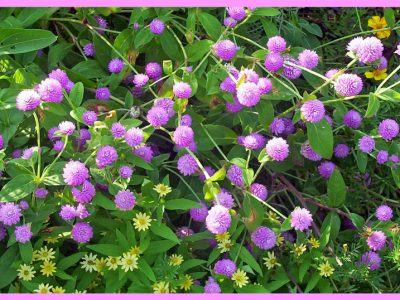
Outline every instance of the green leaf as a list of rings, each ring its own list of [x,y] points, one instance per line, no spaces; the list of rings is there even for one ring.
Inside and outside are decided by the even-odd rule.
[[[116,210],[116,207],[114,202],[108,198],[102,193],[98,191],[92,201],[93,204],[102,207],[107,210]]]
[[[151,226],[150,228],[152,232],[156,235],[164,238],[174,242],[176,243],[180,243],[180,242],[175,233],[166,225],[162,223],[154,222]]]
[[[29,7],[22,9],[22,10],[18,15],[17,19],[21,22],[21,25],[25,28],[30,26],[43,17],[47,14],[49,15],[56,11],[58,9],[56,8],[47,8],[43,7],[37,8],[28,8]]]
[[[374,116],[378,111],[380,107],[380,102],[378,98],[375,94],[371,93],[369,94],[369,98],[367,110],[365,114],[365,117],[368,118]]]
[[[315,272],[309,280],[304,292],[307,293],[313,290],[314,289],[321,278],[321,277],[318,272]]]
[[[185,50],[187,54],[188,58],[188,62],[196,62],[201,60],[211,48],[214,43],[212,41],[208,40],[200,40],[186,46],[185,45]]]
[[[147,27],[145,27],[140,30],[139,31],[134,40],[134,44],[136,49],[137,49],[145,45],[151,41],[153,39],[154,35],[151,33],[149,28]]]
[[[356,227],[358,230],[362,230],[362,229],[364,226],[365,222],[364,218],[359,215],[354,213],[350,213],[350,217],[352,222]]]
[[[330,212],[325,218],[321,227],[321,232],[320,243],[322,247],[325,247],[328,243],[330,241],[334,241],[337,236],[339,232],[340,228],[341,221],[337,214],[334,212]]]
[[[58,44],[50,47],[49,53],[48,56],[48,63],[49,67],[54,67],[60,62],[61,62],[71,49],[73,45],[69,43],[60,43]]]
[[[330,159],[332,155],[333,151],[333,135],[332,130],[329,124],[324,117],[320,122],[316,123],[307,122],[307,133],[310,144],[313,150],[326,159]]]
[[[2,189],[0,192],[0,202],[8,201],[6,202],[15,201],[23,198],[27,196],[35,190],[36,186],[33,180],[32,176],[27,175],[19,175],[10,180]]]
[[[394,181],[399,189],[400,189],[400,169],[398,168],[391,168],[392,178],[393,176]]]
[[[148,170],[153,170],[153,167],[142,158],[133,154],[130,152],[128,153],[126,153],[126,159],[135,166],[138,167]]]
[[[246,263],[254,270],[262,276],[263,276],[263,274],[260,266],[258,263],[250,253],[245,247],[241,247],[239,257]]]
[[[180,267],[180,271],[184,273],[188,270],[190,269],[206,263],[208,262],[206,260],[198,259],[189,259],[191,260],[184,261]]]
[[[336,167],[335,169],[330,178],[329,178],[327,190],[328,194],[327,205],[331,207],[339,207],[345,202],[346,196],[346,186],[342,176],[340,172]]]
[[[200,15],[200,22],[209,36],[214,40],[217,40],[220,36],[222,32],[222,27],[220,22],[217,18],[210,14],[203,12]]]
[[[20,254],[22,259],[26,264],[30,264],[32,260],[33,250],[33,248],[31,242],[28,242],[23,244],[19,243],[18,245],[19,245]]]
[[[309,269],[309,268],[311,264],[312,260],[310,256],[308,256],[304,258],[304,259],[301,263],[301,264],[299,268],[299,278],[300,282],[302,282],[304,278],[304,277]]]
[[[385,8],[384,11],[384,16],[389,27],[391,28],[395,27],[395,14],[393,9],[391,8]]]
[[[220,181],[224,179],[225,179],[226,173],[226,169],[225,165],[221,168],[210,177],[207,181],[212,182],[216,181]]]
[[[182,51],[174,37],[170,31],[166,30],[163,34],[159,35],[159,39],[161,43],[161,46],[163,50],[168,56],[170,58],[176,61],[182,59]]]
[[[207,151],[212,149],[215,147],[213,141],[218,145],[231,145],[235,141],[237,137],[235,132],[231,129],[227,127],[220,125],[207,124],[202,127],[196,129],[196,137],[198,148],[199,151]],[[210,136],[207,135],[206,131],[207,131]]]
[[[96,78],[104,77],[108,75],[106,73],[104,70],[96,60],[89,60],[87,61],[83,61],[75,65],[71,70],[75,72],[80,74],[84,74],[85,77],[89,79]]]
[[[140,271],[149,279],[153,282],[157,281],[154,273],[152,269],[149,265],[145,259],[141,258],[138,261],[138,266]]]
[[[82,102],[84,93],[84,87],[82,83],[83,82],[78,82],[74,84],[74,86],[71,91],[69,97],[73,106],[75,107],[79,107]]]
[[[368,156],[367,154],[362,152],[363,151],[357,151],[356,154],[356,162],[359,170],[364,173],[366,169],[368,161]]]
[[[119,256],[123,253],[123,249],[118,245],[114,244],[98,244],[94,245],[87,245],[86,247],[98,253],[109,256]]]
[[[73,254],[63,258],[57,264],[57,268],[61,270],[65,270],[75,265],[87,252],[79,252],[74,254]]]
[[[262,16],[266,16],[270,17],[277,16],[280,14],[280,10],[276,8],[268,7],[259,7],[252,13],[255,15]]]
[[[267,128],[272,122],[274,117],[274,108],[271,101],[267,100],[262,100],[257,104],[255,108],[258,113],[258,117],[260,124],[263,128]]]
[[[175,199],[171,200],[167,200],[165,203],[165,209],[172,210],[179,210],[179,209],[183,210],[187,210],[193,208],[201,208],[201,205],[200,205],[196,202],[192,200],[186,199]]]
[[[177,243],[176,241],[166,240],[161,240],[159,241],[152,241],[150,244],[148,249],[146,250],[145,255],[151,256],[159,253],[163,253],[175,246]]]

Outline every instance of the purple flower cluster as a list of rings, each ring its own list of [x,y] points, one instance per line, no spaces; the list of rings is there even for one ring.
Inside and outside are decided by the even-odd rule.
[[[209,231],[214,234],[221,234],[225,232],[229,229],[231,222],[231,216],[228,210],[228,209],[221,205],[214,205],[208,212],[208,214],[206,218],[206,226]]]
[[[269,228],[264,226],[259,226],[251,235],[251,239],[254,244],[259,248],[263,250],[268,250],[274,247],[276,243],[276,235],[274,231]]]

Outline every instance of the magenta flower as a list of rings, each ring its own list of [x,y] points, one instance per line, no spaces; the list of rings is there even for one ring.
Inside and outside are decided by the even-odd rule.
[[[221,234],[225,232],[229,229],[231,222],[231,216],[228,210],[228,209],[221,205],[214,205],[209,211],[206,220],[206,226],[209,231],[214,234]]]
[[[33,234],[32,233],[30,226],[26,225],[19,225],[21,226],[16,226],[15,230],[14,234],[15,232],[16,241],[22,244],[24,244],[30,241]]]
[[[158,106],[154,106],[148,111],[147,115],[147,119],[150,124],[155,127],[159,127],[167,124],[169,120],[169,118],[168,114],[164,108]]]
[[[88,203],[92,200],[96,193],[95,187],[87,180],[86,179],[83,183],[81,188],[79,190],[78,188],[74,186],[71,191],[72,195],[76,201],[82,204],[84,204]]]
[[[393,216],[393,211],[389,206],[384,204],[378,207],[375,214],[378,220],[381,221],[389,221]]]
[[[391,119],[386,119],[381,122],[380,123],[378,129],[379,134],[386,140],[389,141],[395,138],[399,133],[399,125],[395,120]]]
[[[91,225],[87,223],[83,222],[79,222],[81,223],[76,223],[73,227],[71,233],[72,239],[79,243],[86,243],[90,241],[93,236],[93,229]]]
[[[222,259],[218,261],[217,261],[214,266],[214,272],[218,274],[224,275],[230,278],[235,273],[237,268],[235,263],[232,260],[228,259]]]
[[[274,137],[272,139],[267,142],[266,149],[267,154],[271,157],[272,160],[278,161],[282,161],[286,159],[288,157],[289,153],[289,146],[285,140],[279,137],[278,138]]]
[[[21,216],[22,216],[20,207],[16,204],[12,202],[1,203],[3,204],[0,207],[0,222],[1,222],[5,225],[11,226],[17,224],[20,220]]]
[[[367,244],[372,250],[377,251],[381,250],[385,245],[386,239],[386,238],[385,234],[381,231],[374,231],[367,239]]]
[[[265,201],[267,199],[268,195],[268,191],[264,184],[254,183],[250,186],[250,190],[252,194]]]
[[[267,70],[274,73],[276,72],[283,67],[284,61],[284,59],[280,54],[276,53],[269,53],[265,58],[264,65]]]
[[[17,95],[16,100],[16,108],[23,111],[30,111],[35,109],[39,106],[41,101],[40,96],[35,90],[23,90]]]
[[[100,100],[101,101],[108,101],[110,99],[111,93],[109,89],[110,88],[104,87],[99,87],[101,88],[97,88],[96,93],[96,99]]]
[[[84,183],[89,177],[89,171],[86,167],[85,164],[78,161],[77,161],[72,160],[67,163],[66,164],[63,170],[63,176],[64,180],[67,185],[76,186],[78,186]]]
[[[138,146],[142,143],[144,139],[144,135],[143,131],[139,128],[132,128],[127,131],[126,132],[124,136],[125,140],[125,141],[129,146],[134,147]]]
[[[206,205],[202,202],[200,202],[201,207],[199,208],[191,208],[189,211],[191,218],[195,221],[199,222],[203,222],[205,221],[208,214],[208,209]]]
[[[218,42],[213,46],[213,49],[216,55],[221,59],[225,61],[229,61],[233,59],[236,55],[238,48],[232,41],[228,40],[222,40]]]
[[[175,83],[173,86],[173,92],[175,96],[175,97],[183,99],[188,99],[190,96],[192,92],[192,88],[191,87],[188,83],[184,82],[175,82]]]
[[[273,53],[280,53],[285,51],[286,49],[286,43],[285,39],[280,36],[275,36],[268,39],[267,46],[268,50]]]
[[[153,34],[159,35],[163,33],[165,29],[165,25],[164,22],[157,18],[152,20],[149,26],[150,30]]]
[[[118,158],[118,154],[115,148],[111,146],[107,145],[100,147],[97,152],[96,157],[96,164],[99,169],[101,169],[115,162]]]
[[[261,94],[256,84],[252,82],[245,82],[240,85],[237,90],[237,98],[240,104],[249,107],[255,106],[260,100]]]
[[[325,115],[325,109],[323,103],[319,100],[315,99],[317,100],[310,100],[305,102],[301,107],[301,112],[304,119],[312,123],[315,123],[321,121]]]
[[[174,141],[178,146],[187,147],[193,142],[194,138],[194,133],[191,127],[187,126],[178,126],[175,130],[173,136]]]
[[[195,159],[189,154],[185,154],[179,158],[177,163],[178,169],[181,174],[185,176],[189,176],[195,174],[198,170],[198,165]]]
[[[63,94],[62,87],[60,83],[60,82],[55,79],[49,78],[47,78],[40,83],[37,90],[42,100],[46,102],[51,102],[58,103],[62,102],[63,98]]]
[[[123,191],[119,191],[115,196],[114,202],[115,202],[117,208],[121,210],[130,210],[134,207],[136,200],[135,202],[136,199],[132,192],[128,191],[130,190],[125,190]]]
[[[313,221],[312,216],[308,210],[304,208],[296,208],[291,214],[291,226],[295,229],[301,231],[303,231],[307,229],[311,226]]]
[[[276,236],[275,232],[267,227],[263,226],[259,226],[251,235],[251,239],[254,244],[259,248],[263,250],[268,250],[274,247],[276,243]]]

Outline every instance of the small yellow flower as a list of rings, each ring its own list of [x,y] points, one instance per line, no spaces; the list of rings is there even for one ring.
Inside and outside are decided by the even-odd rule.
[[[186,274],[183,282],[181,283],[180,288],[184,290],[185,291],[191,290],[190,289],[193,284],[193,280],[191,276]]]
[[[138,264],[137,262],[138,258],[128,252],[126,254],[125,252],[120,260],[120,263],[122,270],[126,271],[124,272],[132,271],[138,268]]]
[[[297,256],[301,256],[306,250],[307,248],[305,247],[307,246],[302,243],[303,244],[298,245],[294,245],[294,250],[293,248],[292,253],[296,254]]]
[[[44,283],[40,284],[39,285],[37,289],[32,292],[36,293],[45,294],[51,293],[51,289],[54,288],[49,284],[42,284]]]
[[[377,70],[379,69],[374,69],[372,72],[370,71],[365,72],[365,76],[368,78],[372,78],[377,81],[379,81],[384,79],[389,75],[385,72],[387,72],[387,69]]]
[[[55,252],[53,249],[53,248],[48,249],[47,246],[45,246],[41,248],[34,254],[36,255],[36,259],[34,260],[38,260],[47,261],[55,258]]]
[[[281,266],[281,264],[279,264],[277,259],[274,253],[275,252],[267,252],[267,257],[265,257],[263,258],[264,262],[264,264],[268,269],[268,270],[272,269],[277,266]]]
[[[63,294],[65,293],[65,289],[64,289],[61,287],[55,287],[53,288],[52,289],[52,293],[57,294]]]
[[[18,274],[18,278],[25,281],[31,281],[34,277],[35,272],[33,266],[25,265],[27,264],[22,264],[18,270],[17,268]]]
[[[335,270],[334,268],[330,266],[329,262],[324,262],[326,263],[321,263],[318,267],[319,272],[320,270],[320,275],[326,277],[330,277],[333,273]]]
[[[249,281],[249,279],[245,271],[241,270],[242,269],[237,269],[235,273],[233,274],[231,278],[239,288],[243,288],[242,287],[247,285]]]
[[[84,294],[82,293],[86,294],[88,292],[86,290],[80,291],[76,289],[74,293],[77,294]]]
[[[95,264],[96,262],[95,268],[96,266],[96,271],[102,274],[104,273],[102,272],[105,268],[106,267],[107,259],[103,258],[99,258],[101,259],[96,259]]]
[[[388,27],[387,21],[386,21],[385,17],[376,16],[372,16],[368,21],[368,27],[370,27],[374,30],[376,30],[386,28]],[[386,38],[390,36],[391,32],[390,30],[384,30],[382,31],[374,32],[375,36],[376,34],[378,38],[382,39]]]
[[[117,269],[119,264],[120,264],[120,259],[119,257],[115,257],[109,256],[106,260],[106,266],[107,266],[109,270],[115,270]]]
[[[86,272],[90,272],[96,271],[96,263],[97,255],[92,253],[89,253],[89,255],[87,254],[83,257],[83,261],[81,262],[82,266],[82,270],[83,268]]]
[[[312,248],[319,248],[320,246],[320,242],[316,239],[313,237],[309,239],[308,240],[308,241],[310,244]]]
[[[273,222],[278,224],[282,223],[279,220],[279,218],[277,214],[275,212],[269,211],[267,214],[268,218]]]
[[[42,265],[41,264],[41,269],[40,271],[43,275],[47,277],[52,276],[56,271],[55,263],[51,261],[46,261],[48,260],[44,261]]]
[[[98,284],[95,280],[93,281],[89,284],[88,289],[91,290],[95,289],[98,285]]]
[[[234,243],[230,240],[225,240],[219,243],[218,244],[218,249],[220,249],[220,252],[223,253],[230,251],[230,250]]]
[[[284,242],[284,237],[279,234],[276,239],[276,244],[278,247],[282,245]]]
[[[157,192],[160,196],[161,197],[165,197],[167,195],[172,191],[171,187],[168,186],[161,183],[160,183],[155,186],[154,186],[153,190]]]
[[[183,260],[183,256],[181,255],[172,254],[169,259],[169,265],[174,266],[178,266],[182,264]]]
[[[229,242],[230,238],[230,233],[227,231],[221,234],[216,234],[215,237],[217,241],[217,242],[221,243],[228,240]]]
[[[145,231],[149,228],[151,224],[151,220],[150,216],[145,213],[142,213],[140,212],[136,214],[135,218],[133,218],[134,226],[138,231]]]
[[[134,246],[129,249],[129,253],[131,253],[133,255],[138,257],[143,253],[139,246]]]
[[[59,238],[60,237],[56,237],[57,236],[53,237],[47,237],[44,241],[48,243],[49,244],[54,244],[58,242]]]
[[[161,281],[152,285],[154,293],[164,294],[169,293],[169,283],[167,282]]]

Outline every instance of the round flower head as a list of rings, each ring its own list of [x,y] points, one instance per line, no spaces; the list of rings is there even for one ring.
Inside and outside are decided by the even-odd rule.
[[[356,54],[360,61],[360,62],[364,63],[369,64],[381,58],[383,53],[384,48],[382,43],[378,38],[374,37],[366,37],[360,44],[357,49]]]
[[[268,39],[267,46],[268,50],[273,53],[280,53],[285,51],[286,49],[286,43],[285,39],[280,36],[275,36]]]
[[[311,226],[313,221],[312,216],[308,210],[304,208],[296,208],[291,214],[291,226],[295,229],[301,231],[303,231],[307,229]]]
[[[301,107],[301,112],[304,119],[312,123],[315,123],[320,121],[324,118],[325,114],[325,109],[323,103],[319,100],[315,99],[317,100],[310,100],[305,102]]]
[[[391,155],[389,158],[389,160],[393,163],[398,163],[400,159],[399,158],[397,155]]]
[[[147,115],[147,119],[150,124],[155,127],[159,127],[164,125],[168,123],[169,119],[168,115],[165,109],[161,107],[155,106],[154,106],[148,111]]]
[[[370,251],[363,254],[361,260],[362,264],[366,265],[372,271],[376,270],[377,269],[381,266],[381,257],[376,252]]]
[[[220,293],[221,291],[221,289],[218,283],[211,277],[210,276],[204,287],[204,293],[209,293],[213,294],[216,293]]]
[[[237,21],[231,17],[227,17],[225,18],[223,23],[225,27],[229,28],[233,28],[237,25]]]
[[[44,188],[37,188],[35,191],[35,197],[41,199],[46,198],[47,194],[48,196],[48,191]]]
[[[329,80],[330,79],[340,71],[337,69],[332,69],[328,70],[325,74],[325,78],[326,76]]]
[[[149,77],[145,74],[135,74],[133,80],[133,84],[137,87],[144,87],[147,83],[149,81]]]
[[[385,234],[381,231],[374,231],[367,239],[367,244],[370,248],[371,249],[375,251],[379,251],[380,250],[385,246],[386,238]]]
[[[139,128],[132,128],[125,132],[125,141],[129,146],[134,147],[138,146],[142,143],[144,139],[144,135],[142,130]]]
[[[63,94],[62,87],[60,83],[60,82],[55,79],[49,78],[47,78],[40,83],[37,90],[40,96],[41,100],[48,102],[60,103],[63,99]]]
[[[157,18],[152,20],[149,26],[150,30],[153,34],[159,35],[163,33],[165,29],[165,25],[164,22]]]
[[[264,65],[267,70],[271,72],[276,72],[283,67],[284,61],[284,59],[280,54],[276,53],[269,53],[265,58]]]
[[[264,201],[267,199],[268,195],[268,191],[266,187],[262,184],[257,183],[253,183],[250,187],[250,189],[251,193],[259,198]]]
[[[251,235],[251,239],[254,244],[259,248],[263,250],[268,250],[274,247],[276,243],[276,236],[275,232],[267,227],[263,226],[259,226]]]
[[[131,167],[127,166],[122,166],[119,170],[119,175],[123,178],[127,179],[131,177],[133,173],[133,169]]]
[[[261,134],[255,133],[253,133],[243,138],[242,145],[246,147],[248,149],[257,150],[262,149],[265,145],[265,139]]]
[[[79,190],[77,187],[73,187],[71,190],[72,195],[75,200],[80,203],[83,204],[89,203],[92,200],[96,193],[95,187],[90,183],[91,182],[87,180],[85,181],[84,181],[81,188]]]
[[[301,66],[302,66],[309,69],[313,69],[316,67],[317,67],[319,61],[319,57],[317,53],[315,51],[307,49],[305,49],[299,54],[298,59],[299,62]]]
[[[117,208],[121,210],[132,210],[135,204],[135,197],[132,192],[128,191],[130,190],[125,190],[123,191],[119,191],[115,196],[114,202],[115,202]]]
[[[65,88],[66,92],[70,93],[75,84],[74,83],[73,81],[69,80]]]
[[[266,94],[272,91],[272,81],[268,78],[260,78],[257,83],[257,87],[258,87],[260,93],[262,94]]]
[[[334,154],[336,158],[343,158],[347,157],[350,153],[350,147],[345,144],[337,144],[334,149]]]
[[[357,95],[362,91],[363,85],[362,79],[357,75],[355,74],[343,74],[338,76],[336,80],[334,82],[334,87],[337,94],[344,97],[356,96]]]
[[[348,127],[353,129],[357,129],[361,124],[362,119],[361,114],[354,110],[350,110],[344,115],[343,120],[344,125]]]
[[[61,152],[64,147],[65,143],[63,141],[59,140],[57,141],[53,144],[53,150],[55,150],[57,152]]]
[[[111,60],[108,65],[108,69],[110,73],[118,73],[122,71],[124,67],[124,63],[121,59],[115,58]]]
[[[387,162],[389,157],[389,156],[388,152],[384,150],[380,150],[380,152],[379,150],[376,156],[376,159],[377,163],[381,165]]]
[[[236,55],[238,48],[232,41],[228,40],[224,40],[217,42],[213,47],[213,49],[216,55],[221,59],[225,61],[229,61],[233,59]]]
[[[253,69],[245,68],[239,72],[238,77],[239,79],[244,77],[245,81],[250,82],[257,84],[259,80],[259,75]]]
[[[278,138],[274,137],[270,140],[269,140],[266,146],[266,151],[269,156],[275,161],[282,161],[286,159],[288,157],[289,153],[289,146],[285,140],[279,137]]]
[[[189,176],[195,174],[198,170],[198,165],[195,159],[189,154],[185,154],[179,158],[177,163],[178,169],[181,174],[185,176]]]
[[[26,225],[19,225],[21,226],[16,226],[15,231],[15,233],[16,241],[23,244],[29,242],[32,236],[32,232],[30,226]]]
[[[232,18],[238,21],[239,21],[243,20],[246,16],[246,11],[244,7],[228,7],[227,10],[228,15]]]
[[[62,121],[58,126],[60,132],[66,135],[71,135],[73,134],[75,129],[75,126],[72,122],[68,121]]]
[[[209,166],[205,166],[204,168],[208,175],[210,177],[214,175],[216,171],[211,167]],[[199,177],[198,177],[200,181],[204,182],[206,180],[206,176],[205,176],[204,172],[200,172]]]
[[[243,171],[242,170],[239,166],[234,164],[228,169],[226,177],[229,179],[232,184],[236,186],[241,187],[244,185]]]
[[[33,148],[27,148],[29,149],[25,149],[22,153],[21,158],[27,160],[31,158],[33,153]]]
[[[229,212],[228,209],[221,205],[214,205],[209,211],[206,220],[206,226],[209,231],[214,234],[221,234],[225,232],[229,229],[231,222],[231,217]]]
[[[283,70],[282,75],[288,79],[293,80],[294,80],[300,77],[302,73],[302,70],[299,68],[292,66],[284,64],[283,66]],[[300,65],[300,63],[295,59],[289,55],[284,55],[284,58],[285,62],[289,62],[296,65]]]
[[[132,26],[133,30],[137,30],[141,27],[140,26],[139,24],[135,22]]]
[[[107,145],[105,145],[100,148],[97,152],[96,157],[96,164],[99,169],[101,169],[115,162],[118,158],[118,154],[115,148],[111,146]]]
[[[374,68],[378,70],[382,70],[387,69],[388,65],[388,61],[383,55],[380,59],[378,64],[374,65]]]
[[[145,73],[150,79],[155,80],[159,79],[162,75],[162,69],[161,65],[156,62],[149,62],[145,67]]]
[[[125,133],[126,133],[125,128],[120,122],[114,122],[111,128],[111,133],[114,138],[120,138],[124,137]]]
[[[192,124],[192,119],[190,115],[186,114],[182,116],[180,123],[181,126],[191,126]]]
[[[243,105],[240,103],[239,102],[237,97],[235,95],[234,97],[234,101],[232,103],[227,101],[225,104],[226,108],[228,112],[235,113],[241,111],[243,109]]]
[[[99,15],[95,15],[94,18],[95,19],[97,23],[100,28],[104,29],[108,27],[108,24],[106,20],[100,16]],[[99,32],[104,32],[101,30],[99,30]]]
[[[143,159],[148,162],[151,162],[152,158],[153,160],[154,153],[151,147],[147,145],[145,145],[138,148],[134,149],[133,153],[137,156],[141,157]]]
[[[188,83],[184,82],[175,82],[173,86],[173,92],[176,98],[188,99],[190,96],[192,92],[192,88],[191,87]]]
[[[67,163],[66,164],[63,170],[63,177],[66,184],[72,186],[78,186],[84,183],[87,178],[88,180],[89,176],[89,171],[86,167],[85,164],[78,161],[77,161],[72,160]]]
[[[389,221],[393,216],[393,210],[387,205],[382,205],[378,207],[375,214],[378,220],[381,221]]]
[[[351,52],[356,53],[357,51],[364,39],[361,37],[356,37],[349,42],[347,46],[347,50]]]
[[[23,200],[21,200],[19,204],[19,207],[23,210],[25,210],[29,208],[29,205],[27,201]]]
[[[76,213],[78,218],[83,219],[87,218],[90,214],[86,208],[85,205],[81,204],[78,204],[77,208],[76,209]]]
[[[256,84],[252,82],[245,82],[240,85],[237,90],[237,98],[240,104],[249,107],[255,106],[260,100],[261,94]]]
[[[12,153],[12,158],[20,158],[22,154],[22,153],[21,149],[15,149]]]
[[[217,261],[214,266],[214,272],[218,274],[224,275],[228,277],[232,277],[232,276],[236,271],[237,268],[235,263],[232,260],[228,259],[222,259],[218,261]]]
[[[173,137],[174,141],[178,146],[187,147],[193,142],[194,138],[194,133],[191,127],[187,126],[178,126],[174,132]]]
[[[202,207],[198,208],[191,208],[189,212],[191,217],[194,221],[200,222],[204,222],[205,221],[208,214],[208,209],[206,205],[202,202],[201,202],[198,204]]]
[[[234,205],[234,199],[232,195],[227,190],[223,189],[221,189],[217,196],[220,205],[221,205],[228,209],[232,208]],[[218,203],[215,199],[212,204],[217,205]]]
[[[7,203],[3,203],[0,207],[0,220],[4,225],[8,225],[8,226],[17,224],[20,220],[21,216],[22,216],[20,207],[16,204],[12,202],[5,202]]]
[[[86,44],[83,48],[84,54],[88,57],[93,57],[95,54],[95,50],[94,45],[93,43],[90,43]]]
[[[313,150],[310,145],[308,140],[302,144],[300,153],[306,158],[312,161],[318,161],[322,159],[322,157]]]
[[[101,101],[106,101],[110,99],[111,94],[109,88],[105,87],[101,87],[96,90],[96,99],[100,100]]]
[[[97,120],[97,116],[96,112],[92,111],[87,111],[82,114],[83,121],[86,125],[90,126],[94,125],[94,124]]]
[[[93,236],[93,229],[90,224],[83,222],[79,222],[74,225],[71,232],[72,239],[79,243],[86,243],[90,241]]]
[[[320,175],[325,178],[328,179],[330,178],[336,166],[335,165],[335,164],[329,161],[324,161],[326,162],[323,162],[319,165],[318,170]]]
[[[76,217],[77,217],[76,209],[73,206],[69,205],[63,205],[61,208],[60,212],[59,214],[62,219],[66,221],[72,220]]]
[[[221,90],[227,92],[231,94],[235,94],[236,92],[236,84],[232,79],[232,78],[228,76],[221,82],[220,87]]]
[[[64,71],[60,69],[56,69],[49,73],[48,77],[56,80],[61,84],[62,88],[66,89],[67,85],[70,80],[65,72],[66,71]]]
[[[397,122],[395,120],[391,119],[386,119],[379,123],[378,131],[379,133],[383,138],[384,139],[389,141],[395,138],[399,133],[399,126]]]
[[[369,136],[364,136],[358,140],[358,145],[361,151],[365,153],[369,153],[372,152],[375,147],[375,142],[373,138]]]
[[[20,92],[16,98],[16,108],[23,111],[30,111],[35,109],[39,106],[41,101],[40,99],[40,95],[34,90],[24,90]]]
[[[174,101],[170,98],[161,98],[154,101],[154,107],[158,107],[163,108],[166,112],[169,118],[173,117],[175,115],[174,106]],[[186,126],[190,126],[190,123],[189,125]],[[183,125],[185,124],[180,124]]]
[[[54,134],[59,130],[58,127],[53,127],[48,130],[48,134],[47,135],[49,139],[53,141],[61,139],[59,138],[61,137]]]
[[[273,135],[281,135],[285,130],[285,124],[283,120],[279,118],[274,118],[270,125],[270,129]]]

